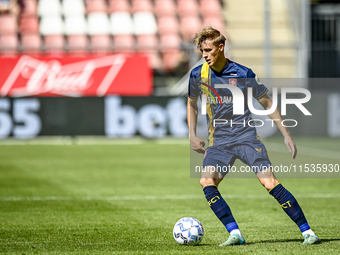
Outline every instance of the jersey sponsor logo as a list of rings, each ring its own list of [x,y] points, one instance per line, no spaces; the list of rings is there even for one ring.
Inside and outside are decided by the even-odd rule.
[[[258,153],[262,152],[262,148],[255,148],[255,149],[257,152]]]
[[[209,85],[205,83],[201,82],[201,90],[205,92],[210,96],[213,101],[214,101],[215,105],[217,105],[217,101],[216,101],[214,96],[212,95],[210,91],[202,87],[202,85],[207,87],[208,88],[216,94],[218,101],[219,99],[220,104],[222,104],[222,101],[219,95],[214,88]]]
[[[224,103],[227,104],[232,104],[233,101],[232,96],[224,96],[220,98],[222,99],[221,100],[224,105]],[[208,100],[209,103],[211,104],[218,101],[218,99],[216,96],[215,99],[217,101],[214,101],[212,97],[209,97]]]

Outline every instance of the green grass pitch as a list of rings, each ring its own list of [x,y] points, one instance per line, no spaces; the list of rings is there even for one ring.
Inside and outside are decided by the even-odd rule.
[[[302,207],[310,225],[323,242],[319,245],[303,246],[301,233],[298,228],[285,214],[280,207],[255,178],[227,178],[220,184],[220,190],[229,204],[247,242],[246,246],[219,247],[218,244],[226,240],[228,233],[210,209],[205,199],[198,179],[190,178],[189,166],[190,162],[189,143],[183,139],[172,144],[172,140],[137,142],[112,142],[93,144],[83,144],[79,142],[55,145],[29,143],[25,145],[0,142],[0,254],[7,254],[339,254],[340,250],[340,178],[288,178],[280,179],[284,186],[294,194]],[[340,140],[327,138],[295,138],[299,150],[297,159],[293,161],[283,144],[281,139],[276,138],[265,141],[272,164],[340,164]],[[173,226],[178,219],[185,216],[191,216],[201,220],[205,230],[205,237],[199,246],[180,246],[174,240],[172,234]]]

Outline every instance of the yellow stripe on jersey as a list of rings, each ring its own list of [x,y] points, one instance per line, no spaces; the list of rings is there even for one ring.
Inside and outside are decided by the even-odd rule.
[[[261,95],[255,98],[258,100],[265,96],[267,94],[268,90],[267,88],[266,91]]]
[[[201,76],[202,82],[208,84],[209,86],[209,67],[207,63],[204,63],[202,66],[201,72]]]
[[[209,134],[208,138],[209,144],[208,146],[213,146],[214,142],[214,133],[215,131],[213,125],[213,110],[208,100],[207,105],[207,113],[209,118],[208,129]],[[201,71],[201,78],[202,82],[207,84],[211,86],[210,81],[211,79],[210,74],[211,76],[209,65],[206,63],[205,62],[202,66]],[[207,99],[209,97],[208,93],[203,90],[208,90],[208,87],[201,85],[201,87],[203,91],[203,93],[207,95]]]

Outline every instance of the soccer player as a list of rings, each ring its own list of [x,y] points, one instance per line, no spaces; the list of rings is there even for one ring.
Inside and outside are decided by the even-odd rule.
[[[217,171],[223,167],[231,167],[237,158],[251,167],[260,182],[278,202],[289,217],[297,224],[301,231],[304,239],[303,244],[308,245],[318,243],[319,239],[311,229],[298,202],[294,197],[274,176],[266,149],[257,136],[255,126],[246,124],[251,122],[251,114],[247,104],[244,105],[244,115],[233,114],[232,92],[218,84],[231,84],[242,90],[243,95],[247,95],[248,87],[252,87],[252,94],[266,110],[271,109],[272,101],[267,94],[267,88],[261,83],[252,70],[224,57],[225,37],[218,31],[210,26],[195,34],[193,41],[202,53],[206,62],[191,71],[189,83],[187,113],[189,129],[189,137],[192,149],[197,152],[204,153],[203,166],[200,182],[209,205],[230,234],[226,242],[219,245],[223,246],[245,244],[245,240],[243,237],[228,205],[219,192],[218,186],[227,173],[222,171]],[[215,92],[220,96],[216,100],[210,97],[206,106],[208,129],[208,138],[209,146],[204,150],[205,143],[196,134],[198,108],[197,103],[199,96],[209,97]],[[284,136],[284,141],[294,160],[297,153],[297,148],[287,128],[281,125],[282,117],[277,107],[274,112],[269,115]],[[215,119],[225,120],[216,124]],[[220,98],[224,99],[221,105]]]

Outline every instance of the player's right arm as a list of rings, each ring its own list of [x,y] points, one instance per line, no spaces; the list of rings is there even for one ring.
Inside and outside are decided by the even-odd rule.
[[[248,83],[253,89],[253,95],[264,108],[266,110],[272,109],[271,108],[273,103],[272,101],[267,94],[268,89],[264,86],[250,68],[247,73]],[[281,114],[278,109],[277,107],[274,112],[271,114],[269,114],[269,116],[280,130],[284,138],[284,142],[286,145],[288,149],[292,154],[293,159],[295,159],[297,152],[296,144],[295,143],[292,138],[290,133],[286,127],[282,125],[283,118],[282,118]]]
[[[282,126],[283,119],[281,114],[277,107],[274,112],[271,114],[269,114],[269,116],[274,122],[281,132],[284,138],[284,142],[290,152],[292,152],[292,157],[294,160],[297,154],[297,148],[295,143],[290,133],[287,128],[283,125]],[[273,103],[272,101],[267,94],[262,97],[262,98],[258,100],[260,104],[264,107],[265,110],[271,109]]]
[[[192,98],[188,97],[187,112],[187,116],[189,132],[189,138],[191,146],[191,148],[195,151],[200,153],[204,153],[205,151],[204,147],[205,145],[204,141],[201,140],[196,134],[197,121],[198,109],[197,103],[198,101],[198,97],[196,98]]]

